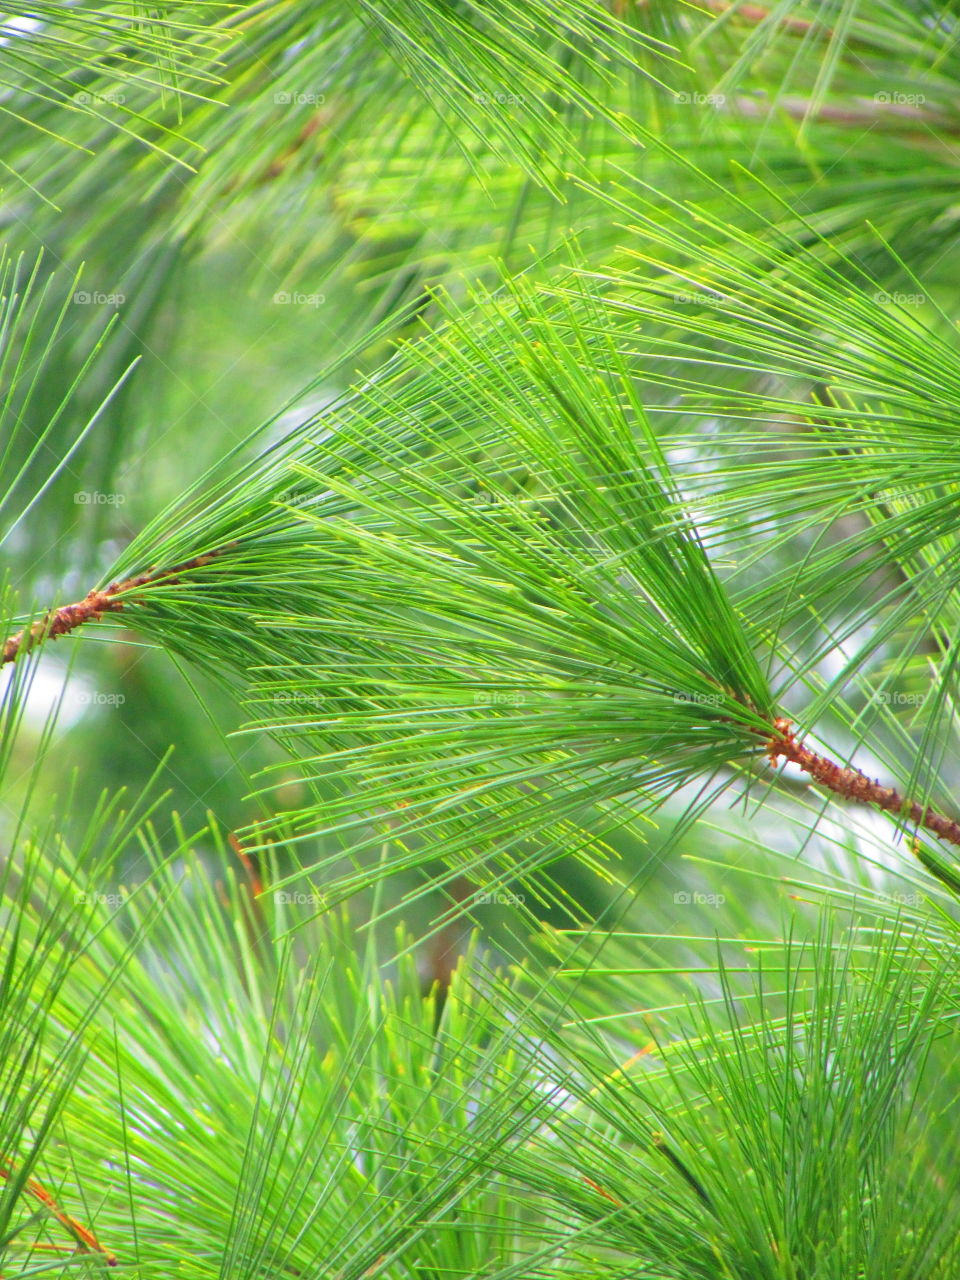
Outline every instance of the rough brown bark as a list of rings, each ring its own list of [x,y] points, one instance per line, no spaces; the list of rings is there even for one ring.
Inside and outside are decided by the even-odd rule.
[[[128,602],[120,598],[125,593],[161,582],[169,585],[179,581],[183,575],[214,560],[226,548],[222,548],[166,569],[154,568],[101,589],[92,589],[82,601],[64,606],[50,612],[40,621],[8,638],[4,643],[0,665],[14,662],[20,654],[28,652],[42,642],[69,633],[90,620],[99,620],[104,613],[121,611]]]
[[[903,816],[949,843],[960,846],[960,823],[930,808],[903,796],[895,789],[870,779],[859,770],[848,766],[841,766],[798,742],[788,719],[778,718],[774,723],[774,732],[767,744],[771,763],[776,764],[781,757],[799,766],[817,782],[837,795],[849,800],[873,805],[883,810]]]

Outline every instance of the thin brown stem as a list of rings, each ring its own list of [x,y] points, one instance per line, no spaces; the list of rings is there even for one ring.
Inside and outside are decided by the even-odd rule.
[[[618,1208],[623,1208],[623,1204],[610,1193],[597,1183],[585,1175],[581,1175],[584,1183]]]
[[[903,796],[897,790],[870,779],[859,770],[848,766],[842,766],[798,742],[788,719],[779,718],[774,721],[774,731],[767,744],[768,756],[774,765],[782,758],[796,764],[821,785],[842,798],[874,806],[882,810],[902,816],[950,843],[960,846],[960,823],[933,809]]]
[[[188,572],[209,563],[227,549],[220,548],[167,569],[154,568],[101,589],[92,589],[82,601],[60,607],[50,612],[41,620],[13,635],[4,642],[0,665],[14,662],[20,654],[28,652],[42,642],[71,632],[90,620],[99,621],[104,613],[121,611],[129,601],[121,598],[126,593],[162,582],[167,585],[175,584]]]
[[[100,1243],[95,1234],[76,1219],[64,1212],[53,1197],[36,1178],[28,1177],[25,1184],[25,1190],[45,1208],[70,1234],[76,1242],[76,1252],[92,1252],[100,1255],[109,1266],[118,1266],[118,1258]],[[0,1163],[0,1179],[8,1181],[12,1178],[12,1169]]]

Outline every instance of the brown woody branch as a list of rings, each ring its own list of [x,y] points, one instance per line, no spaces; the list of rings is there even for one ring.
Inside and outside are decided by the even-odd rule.
[[[771,763],[775,765],[781,757],[799,766],[818,783],[842,798],[875,806],[880,809],[907,818],[951,844],[960,845],[960,823],[932,809],[903,796],[895,789],[870,779],[859,770],[848,766],[842,766],[810,749],[796,739],[790,720],[781,717],[774,721],[774,732],[766,746]]]
[[[45,640],[68,634],[90,620],[99,621],[104,613],[121,611],[129,601],[120,598],[126,593],[162,582],[169,586],[178,582],[186,573],[209,563],[227,549],[220,548],[167,569],[154,568],[101,589],[92,589],[82,601],[64,606],[50,612],[40,621],[8,638],[4,643],[0,665],[14,662],[20,654],[28,652]]]

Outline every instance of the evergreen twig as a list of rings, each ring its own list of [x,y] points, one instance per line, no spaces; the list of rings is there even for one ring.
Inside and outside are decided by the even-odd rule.
[[[14,662],[20,654],[28,652],[45,640],[68,634],[87,622],[100,619],[104,613],[121,611],[129,602],[121,598],[126,593],[162,582],[171,586],[180,581],[184,574],[209,563],[227,549],[220,548],[211,552],[196,556],[178,565],[162,570],[155,568],[112,584],[105,588],[91,590],[83,600],[51,611],[40,621],[8,638],[4,643],[0,665]]]
[[[822,785],[842,798],[873,805],[885,811],[909,817],[914,822],[953,844],[960,845],[960,823],[933,809],[903,796],[896,788],[883,786],[880,782],[869,778],[858,769],[842,766],[797,741],[788,718],[779,717],[774,722],[775,732],[768,743],[768,754],[773,765],[781,757],[797,765]]]

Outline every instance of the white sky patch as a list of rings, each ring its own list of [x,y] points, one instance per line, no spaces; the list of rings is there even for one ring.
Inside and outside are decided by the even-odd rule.
[[[17,15],[0,21],[0,44],[9,44],[12,38],[32,33],[45,25],[38,19],[24,15]]]
[[[34,669],[24,703],[24,723],[27,728],[41,732],[62,697],[57,722],[58,732],[64,732],[80,721],[98,703],[98,691],[92,683],[76,672],[68,676],[65,665],[55,657],[41,656]],[[4,666],[1,676],[0,696],[5,696],[8,685],[14,674],[14,663]]]

